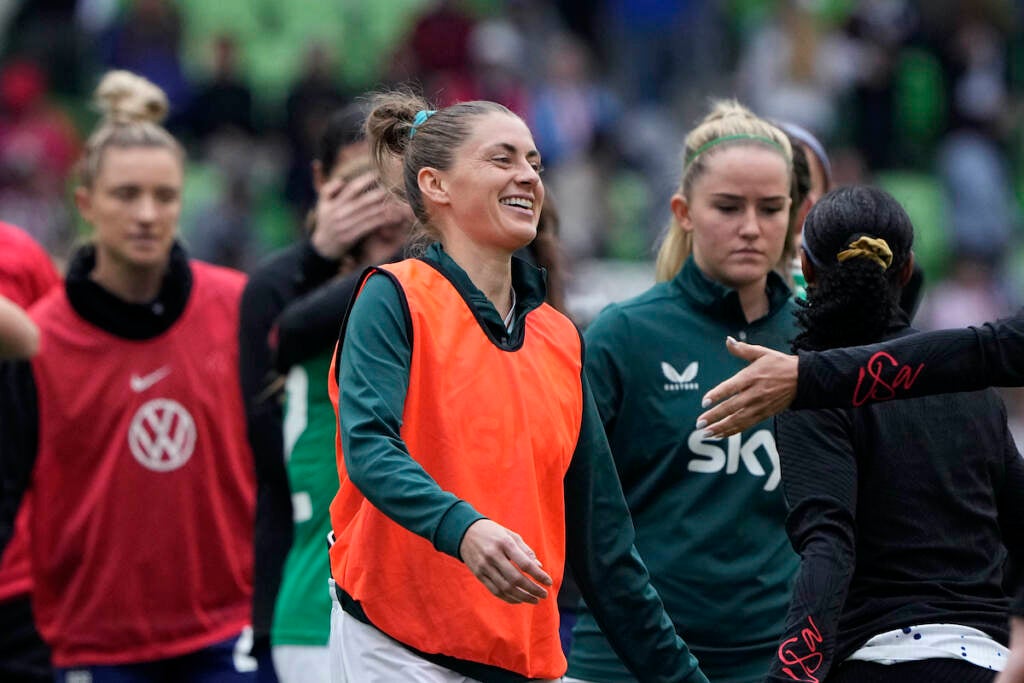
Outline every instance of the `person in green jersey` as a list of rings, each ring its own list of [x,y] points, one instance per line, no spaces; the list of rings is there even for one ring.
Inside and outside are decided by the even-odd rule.
[[[727,440],[713,440],[693,428],[703,391],[735,372],[743,363],[730,355],[720,341],[729,335],[775,349],[787,348],[795,332],[793,299],[782,277],[773,270],[782,256],[790,221],[792,148],[787,135],[734,101],[720,102],[685,139],[683,179],[671,202],[673,218],[657,259],[658,284],[638,297],[607,307],[586,331],[586,368],[636,528],[636,544],[679,635],[685,638],[710,680],[720,683],[752,683],[764,678],[781,632],[798,561],[786,537],[778,455],[770,422],[761,423]],[[584,604],[574,634],[567,681],[608,683],[632,680]]]

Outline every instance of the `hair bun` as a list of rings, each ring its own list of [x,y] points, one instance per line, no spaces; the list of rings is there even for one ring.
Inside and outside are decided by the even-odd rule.
[[[734,117],[740,117],[752,120],[758,120],[758,118],[752,111],[735,99],[725,99],[714,102],[711,112],[704,118],[703,123]]]
[[[145,78],[124,70],[110,71],[104,76],[96,90],[95,100],[105,119],[111,122],[120,124],[142,122],[162,123],[168,112],[169,107],[166,95],[160,88]]]

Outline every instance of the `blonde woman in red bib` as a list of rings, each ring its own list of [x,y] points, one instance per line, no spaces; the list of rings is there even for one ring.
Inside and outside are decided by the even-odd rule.
[[[86,145],[74,199],[84,220],[93,227],[92,240],[72,256],[65,281],[37,302],[29,313],[40,331],[40,351],[19,376],[17,420],[0,413],[0,424],[18,425],[17,434],[4,433],[3,481],[5,494],[0,530],[9,529],[11,505],[28,488],[33,503],[29,523],[34,615],[40,633],[51,649],[57,683],[71,681],[155,683],[171,680],[225,683],[255,680],[255,662],[250,658],[254,468],[246,436],[238,367],[238,316],[244,276],[235,271],[190,261],[177,239],[184,168],[183,148],[160,124],[168,103],[159,87],[123,70],[106,74],[95,94],[103,116]]]

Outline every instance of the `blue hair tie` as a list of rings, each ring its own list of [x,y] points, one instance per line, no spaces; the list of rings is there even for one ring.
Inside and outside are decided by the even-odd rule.
[[[419,127],[423,125],[430,117],[436,113],[436,110],[419,110],[415,116],[409,134],[409,138],[412,139],[416,133]]]

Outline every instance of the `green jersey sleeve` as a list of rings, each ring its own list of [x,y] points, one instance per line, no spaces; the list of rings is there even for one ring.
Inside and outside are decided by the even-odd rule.
[[[339,418],[346,469],[352,482],[372,504],[398,524],[432,542],[435,548],[461,560],[459,546],[468,526],[484,517],[467,502],[442,489],[410,454],[400,432],[411,364],[412,349],[400,292],[390,278],[378,274],[369,277],[351,310],[341,354],[339,381]]]

